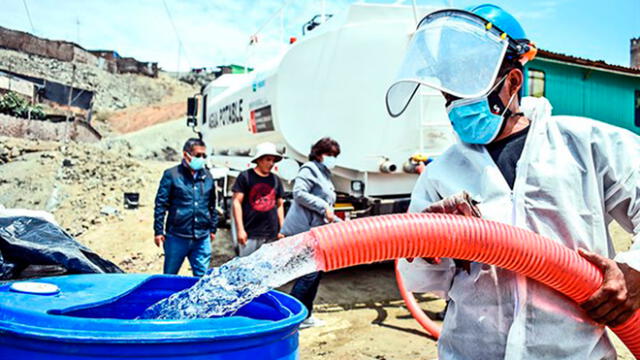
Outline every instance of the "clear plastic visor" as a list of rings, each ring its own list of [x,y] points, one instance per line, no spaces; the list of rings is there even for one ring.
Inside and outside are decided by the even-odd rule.
[[[398,76],[386,93],[387,108],[391,116],[399,116],[406,108],[420,84],[434,88],[460,98],[473,98],[485,95],[491,88],[497,75],[508,45],[507,39],[501,39],[501,32],[494,27],[487,28],[486,21],[467,13],[453,10],[438,12],[425,17],[412,37]]]

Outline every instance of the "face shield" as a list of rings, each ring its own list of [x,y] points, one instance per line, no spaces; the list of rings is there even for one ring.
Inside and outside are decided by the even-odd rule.
[[[397,117],[405,110],[420,85],[425,85],[460,98],[475,98],[485,95],[493,85],[509,44],[509,39],[504,33],[485,20],[473,14],[459,10],[440,10],[426,16],[421,22],[411,40],[399,73],[395,81],[388,90],[386,96],[387,109],[391,116]]]

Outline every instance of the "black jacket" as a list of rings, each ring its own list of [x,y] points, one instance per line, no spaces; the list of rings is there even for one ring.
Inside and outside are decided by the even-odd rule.
[[[154,221],[154,229],[155,235],[166,234],[193,239],[201,239],[216,231],[218,217],[215,206],[216,200],[215,183],[209,171],[205,169],[197,171],[193,176],[186,164],[181,164],[166,170],[163,175],[155,198]],[[165,223],[165,216],[168,212]]]

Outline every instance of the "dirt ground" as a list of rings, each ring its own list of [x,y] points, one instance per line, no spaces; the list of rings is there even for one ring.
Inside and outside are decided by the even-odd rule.
[[[130,133],[147,127],[156,124],[162,123],[185,115],[186,111],[186,102],[182,101],[174,103],[155,105],[138,108],[126,109],[115,113],[110,117],[108,121],[115,132],[122,133]]]
[[[187,105],[186,99],[194,94],[197,88],[182,82],[177,82],[165,75],[161,79],[167,86],[167,95],[160,102],[152,104],[131,107],[110,113],[107,121],[112,131],[121,134],[130,133],[172,120],[178,119],[186,115]]]

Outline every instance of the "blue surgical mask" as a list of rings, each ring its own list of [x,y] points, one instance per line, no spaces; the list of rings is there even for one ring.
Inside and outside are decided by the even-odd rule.
[[[205,162],[204,158],[195,157],[191,157],[191,159],[189,162],[189,167],[195,171],[196,171],[200,170],[204,168]]]
[[[504,115],[516,94],[515,92],[511,97],[502,114],[494,114],[491,110],[488,98],[489,94],[479,98],[454,100],[447,108],[447,112],[455,131],[458,135],[461,141],[471,144],[488,144],[494,140],[498,135],[505,119]],[[494,88],[498,86],[505,79],[503,78]]]
[[[336,163],[336,157],[324,155],[323,158],[322,162],[328,169],[332,169],[335,167]]]

